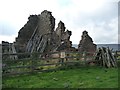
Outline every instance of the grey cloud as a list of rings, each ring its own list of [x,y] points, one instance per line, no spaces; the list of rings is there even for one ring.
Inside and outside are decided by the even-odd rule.
[[[112,22],[113,18],[114,19],[118,17],[118,8],[117,4],[118,6],[117,2],[113,2],[111,3],[106,3],[100,10],[93,13],[78,13],[77,17],[73,20],[75,27],[87,27],[88,31],[88,32],[92,32],[90,31],[94,32],[93,35],[94,41],[97,43],[116,43],[118,38],[115,36],[118,34],[117,27],[118,29],[117,25],[117,18],[116,21],[116,22]],[[115,26],[114,28],[109,25],[110,24],[116,24],[116,28]],[[95,30],[90,30],[92,29],[88,26],[92,25],[94,26],[90,26],[94,28],[91,28]]]
[[[113,2],[111,3],[107,3],[102,7],[103,8],[99,10],[94,12],[95,13],[80,13],[82,12],[78,13],[77,17],[78,15],[78,17],[75,18],[73,22],[76,22],[77,25],[76,26],[80,25],[84,25],[92,22],[96,24],[96,23],[100,23],[106,21],[104,22],[108,22],[112,19],[116,17],[118,17],[118,8],[117,4],[118,6],[117,2]]]

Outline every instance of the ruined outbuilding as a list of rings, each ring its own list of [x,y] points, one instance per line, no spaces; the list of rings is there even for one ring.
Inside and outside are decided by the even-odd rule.
[[[93,43],[93,41],[91,37],[89,36],[87,31],[85,31],[87,30],[83,31],[81,39],[78,46],[78,51],[81,52],[93,52],[93,54],[96,50],[97,45]]]
[[[72,34],[72,32],[67,29],[66,29],[65,25],[61,20],[58,24],[57,28],[55,28],[55,19],[52,15],[52,12],[45,10],[38,15],[30,15],[26,24],[20,29],[18,33],[18,37],[16,37],[16,39],[14,43],[3,42],[2,45],[5,44],[5,46],[3,46],[3,53],[27,53],[25,52],[31,53],[36,52],[43,53],[54,52],[59,51],[57,52],[64,51],[78,51],[73,47],[72,46],[72,41],[70,41],[70,37]],[[89,36],[87,31],[84,31],[82,37],[82,38],[78,46],[78,50],[80,52],[85,52],[83,51],[91,52],[95,52],[96,50],[96,46],[93,42],[91,37]],[[15,56],[12,58],[20,58],[16,56]]]
[[[4,53],[4,55],[2,55],[2,59],[14,59],[12,60],[17,59],[18,59],[17,55],[7,55],[8,54],[10,53],[15,54],[16,53],[16,49],[15,48],[14,43],[10,43],[8,42],[2,41],[2,53]],[[6,54],[6,55],[5,55],[5,54]]]

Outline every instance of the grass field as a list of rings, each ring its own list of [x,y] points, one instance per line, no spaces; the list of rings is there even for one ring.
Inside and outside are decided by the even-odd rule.
[[[55,71],[52,72],[40,73],[28,75],[24,75],[12,77],[3,77],[3,88],[118,88],[118,69],[116,68],[108,68],[110,69],[99,67],[80,67],[82,68],[77,68],[61,70],[55,72]]]

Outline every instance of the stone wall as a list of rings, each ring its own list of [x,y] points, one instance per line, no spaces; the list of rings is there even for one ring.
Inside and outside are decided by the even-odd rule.
[[[65,29],[66,29],[64,24],[61,20],[58,24],[58,26],[55,30],[55,19],[52,15],[52,12],[45,10],[38,15],[32,15],[27,19],[29,19],[27,23],[28,24],[25,24],[23,28],[21,28],[18,34],[18,37],[16,39],[15,46],[17,50],[17,52],[42,52],[40,53],[47,52],[51,52],[59,50],[60,52],[60,49],[59,47],[63,46],[61,47],[65,48],[71,48],[72,46],[70,39],[70,37],[72,34],[72,32],[68,30],[66,32]]]
[[[26,46],[34,31],[38,23],[38,16],[36,15],[30,15],[29,19],[28,17],[28,22],[24,25],[25,26],[21,28],[18,33],[18,37],[16,39],[15,45],[17,52],[25,52],[25,50]]]
[[[16,54],[16,50],[14,44],[15,43],[11,43],[3,41],[2,42],[2,53],[7,54]],[[2,58],[3,60],[8,59],[8,60],[11,59],[13,60],[18,58],[17,55],[2,55]]]

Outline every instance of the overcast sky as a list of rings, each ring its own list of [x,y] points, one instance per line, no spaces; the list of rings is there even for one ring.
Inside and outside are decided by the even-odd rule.
[[[11,42],[15,41],[15,37],[19,36],[18,35],[18,32],[24,25],[28,20],[29,15],[34,14],[40,14],[43,10],[47,10],[52,12],[52,14],[56,19],[56,25],[60,20],[63,21],[65,23],[66,29],[71,30],[72,32],[71,40],[73,44],[78,44],[81,38],[81,35],[84,30],[87,30],[89,34],[93,39],[94,43],[99,44],[109,44],[118,43],[118,1],[120,0],[0,0],[0,43],[2,40]]]

